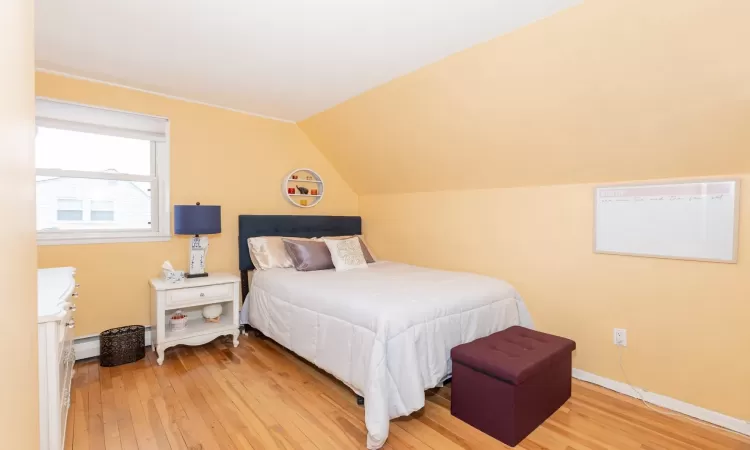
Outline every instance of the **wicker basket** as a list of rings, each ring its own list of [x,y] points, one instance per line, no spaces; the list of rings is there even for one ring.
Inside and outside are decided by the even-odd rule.
[[[106,330],[100,334],[100,365],[103,367],[111,367],[134,362],[144,358],[145,354],[145,326],[132,325]]]

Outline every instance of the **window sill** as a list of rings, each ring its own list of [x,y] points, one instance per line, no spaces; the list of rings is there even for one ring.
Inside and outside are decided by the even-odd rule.
[[[148,234],[136,235],[125,235],[105,236],[89,235],[77,233],[73,233],[65,235],[57,235],[53,236],[37,234],[37,246],[65,245],[107,244],[125,243],[156,242],[165,242],[171,240],[171,235]]]

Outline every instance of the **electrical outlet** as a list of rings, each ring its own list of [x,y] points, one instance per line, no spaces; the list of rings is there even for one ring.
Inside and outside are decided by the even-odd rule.
[[[627,330],[625,329],[620,328],[616,328],[614,329],[614,333],[613,340],[615,345],[627,347]]]

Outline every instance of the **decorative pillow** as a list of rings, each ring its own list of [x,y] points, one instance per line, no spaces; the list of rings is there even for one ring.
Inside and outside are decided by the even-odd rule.
[[[330,252],[333,263],[335,267],[336,271],[345,271],[357,268],[367,268],[367,263],[363,254],[359,238],[354,237],[346,239],[323,239]]]
[[[361,248],[366,261],[369,264],[375,262],[375,258],[361,235],[353,235],[349,236],[334,236],[321,238],[324,239],[339,240],[352,238],[357,237],[360,241]]]
[[[334,265],[332,259],[331,254],[325,242],[312,240],[300,240],[284,238],[282,240],[296,270],[301,271],[311,271],[333,269]]]
[[[261,237],[256,237],[248,238],[248,244],[251,260],[256,269],[263,270],[274,268],[289,268],[293,267],[293,263],[280,236],[265,236]]]

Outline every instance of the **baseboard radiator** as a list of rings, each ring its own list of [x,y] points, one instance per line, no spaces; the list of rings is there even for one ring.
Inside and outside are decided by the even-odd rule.
[[[83,336],[74,339],[73,345],[76,361],[96,357],[100,354],[99,334],[95,335]],[[151,332],[150,327],[146,326],[145,333],[145,346],[151,346]]]

